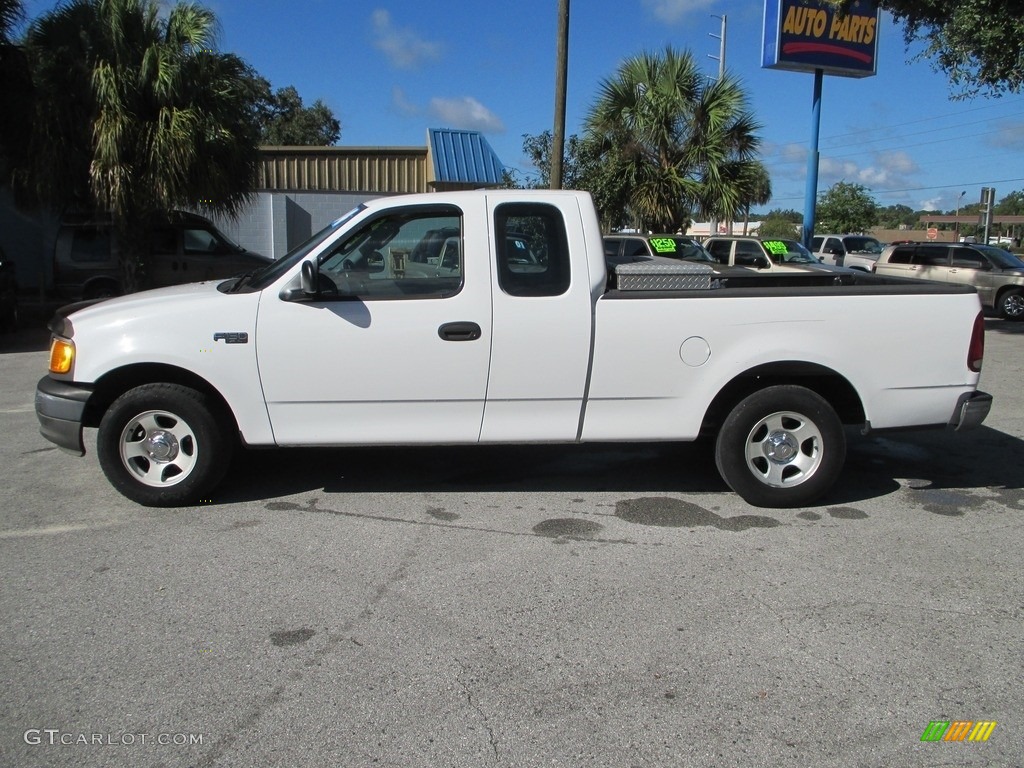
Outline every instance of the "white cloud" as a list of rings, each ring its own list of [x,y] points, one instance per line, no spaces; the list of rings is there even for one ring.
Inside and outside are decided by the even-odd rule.
[[[423,40],[412,28],[397,28],[393,25],[390,13],[384,9],[376,9],[371,16],[375,35],[374,46],[383,52],[393,67],[400,69],[414,69],[422,63],[439,60],[443,48],[439,43]]]
[[[874,191],[878,191],[916,186],[914,177],[920,170],[919,165],[906,153],[901,151],[873,153],[871,163],[865,166],[853,161],[821,157],[819,164],[819,189],[829,186],[839,181],[860,184]]]
[[[471,130],[476,130],[491,134],[504,132],[505,126],[499,117],[478,101],[471,97],[464,97],[457,99],[445,99],[436,97],[431,99],[429,106],[429,113],[435,118],[443,122],[449,127]]]
[[[409,100],[402,89],[395,85],[392,90],[392,104],[399,113],[412,116],[420,114],[422,111],[419,106]]]
[[[716,4],[718,0],[643,0],[643,4],[656,18],[667,23],[675,23],[687,14],[700,11],[705,11]]]

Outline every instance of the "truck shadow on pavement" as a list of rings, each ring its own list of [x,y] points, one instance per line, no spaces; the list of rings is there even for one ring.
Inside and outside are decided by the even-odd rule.
[[[241,453],[213,502],[225,503],[273,499],[311,491],[329,494],[435,492],[542,492],[565,493],[604,492],[639,494],[714,494],[730,492],[717,473],[709,445],[671,443],[636,445],[619,444],[369,448],[246,451]],[[1018,506],[1024,499],[1024,440],[983,427],[960,436],[943,431],[862,436],[851,430],[845,469],[834,489],[811,508],[844,505],[903,491],[911,494],[937,514],[955,515],[987,498]]]
[[[990,318],[986,318],[985,323],[985,329],[986,333],[996,333],[1012,335],[1020,335],[1024,334],[1024,322],[1016,321],[1010,321]]]

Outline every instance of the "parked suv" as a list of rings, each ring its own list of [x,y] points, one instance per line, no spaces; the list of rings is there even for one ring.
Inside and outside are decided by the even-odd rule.
[[[174,212],[170,218],[153,226],[149,231],[150,241],[146,250],[147,286],[155,287],[225,278],[266,265],[271,259],[256,253],[250,252],[233,243],[206,218],[191,213]],[[109,220],[86,217],[68,217],[63,220],[58,230],[54,254],[54,284],[56,293],[62,298],[76,300],[118,295],[123,292],[117,235]]]
[[[1013,320],[1024,320],[1024,261],[1000,248],[979,244],[957,243],[950,244],[930,243],[911,243],[891,246],[884,249],[873,270],[878,274],[969,285],[976,287],[984,307],[997,311],[1002,318]]]
[[[745,236],[712,236],[704,241],[704,246],[719,264],[750,267],[760,270],[767,270],[775,272],[792,272],[823,271],[842,272],[846,270],[824,265],[797,241],[782,239],[763,239]]]
[[[811,249],[816,257],[824,263],[845,267],[862,271],[870,271],[881,252],[883,247],[881,243],[873,237],[853,234],[837,235],[828,234],[813,237]]]

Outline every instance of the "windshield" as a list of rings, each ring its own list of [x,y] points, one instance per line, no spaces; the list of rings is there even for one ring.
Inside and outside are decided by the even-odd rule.
[[[986,255],[1001,269],[1010,269],[1019,270],[1024,269],[1024,261],[1018,256],[999,248],[989,246],[979,245],[974,247]]]
[[[710,253],[695,241],[689,238],[680,236],[661,236],[648,238],[648,242],[654,255],[683,260],[707,262],[713,262],[714,260]]]
[[[792,240],[763,240],[762,244],[775,263],[797,263],[818,264],[818,259],[800,243]]]
[[[843,239],[847,251],[880,254],[882,250],[881,243],[876,239],[869,237],[847,237]]]
[[[365,209],[365,205],[360,205],[334,221],[280,259],[273,262],[258,272],[245,288],[246,291],[256,291],[261,290],[271,284],[329,238],[343,225]]]

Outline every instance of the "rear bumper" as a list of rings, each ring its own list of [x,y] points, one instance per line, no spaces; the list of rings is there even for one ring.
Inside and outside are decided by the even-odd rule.
[[[977,427],[984,421],[990,411],[993,399],[991,395],[978,391],[961,394],[949,424],[957,431]]]
[[[45,376],[38,382],[35,399],[35,411],[40,424],[40,434],[63,450],[78,456],[84,455],[85,451],[82,433],[82,418],[89,398],[93,391],[92,385],[88,385],[59,381]]]

